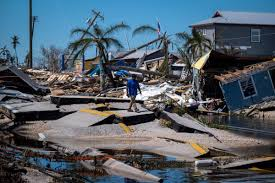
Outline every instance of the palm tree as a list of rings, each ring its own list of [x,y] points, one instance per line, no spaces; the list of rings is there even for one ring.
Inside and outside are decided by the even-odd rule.
[[[76,49],[77,52],[75,56],[76,59],[79,55],[83,55],[86,50],[92,48],[96,48],[99,54],[100,61],[99,66],[100,64],[100,86],[103,91],[105,83],[105,79],[104,77],[106,73],[115,87],[115,83],[114,82],[111,74],[106,68],[105,64],[108,62],[107,49],[111,47],[112,46],[119,48],[123,48],[123,46],[121,42],[113,36],[113,34],[121,30],[127,29],[131,28],[129,26],[123,23],[119,23],[108,27],[106,28],[101,27],[98,25],[94,25],[90,31],[85,30],[87,29],[77,28],[73,30],[72,31],[71,35],[80,34],[78,33],[86,35],[81,39],[77,40],[73,42],[69,45],[69,48]]]
[[[162,48],[164,52],[164,60],[161,66],[160,67],[160,71],[165,75],[167,75],[169,71],[168,62],[169,57],[168,54],[168,47],[170,42],[165,32],[162,36],[163,36],[163,40],[162,38],[161,43],[163,44],[163,48]],[[139,34],[149,33],[152,34],[158,33],[158,28],[156,28],[150,25],[142,25],[138,27],[133,31],[132,35],[135,36]],[[157,35],[160,36],[160,34]]]
[[[185,32],[177,33],[176,35],[178,39],[185,41],[185,42],[182,47],[184,49],[186,49],[186,53],[191,54],[192,56],[192,61],[194,61],[198,58],[202,56],[206,51],[211,49],[212,47],[212,43],[209,39],[205,38],[202,34],[195,29],[192,29],[192,31],[191,35]]]
[[[19,37],[15,35],[12,37],[11,36],[12,42],[11,41],[13,48],[15,52],[16,64],[18,67],[18,62],[17,49],[16,49],[18,44],[20,44],[19,39]]]
[[[186,50],[187,49],[178,48],[178,52],[180,56],[180,58],[183,62],[185,65],[185,67],[186,77],[190,76],[192,73],[192,65],[191,54],[187,53]]]
[[[0,48],[0,59],[2,59],[6,61],[11,61],[12,59],[10,52],[5,45],[4,47]]]

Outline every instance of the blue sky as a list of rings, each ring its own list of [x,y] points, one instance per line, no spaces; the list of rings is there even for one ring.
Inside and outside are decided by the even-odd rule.
[[[34,58],[40,57],[40,48],[43,44],[45,46],[54,45],[61,48],[65,48],[73,40],[70,34],[71,28],[80,27],[85,27],[87,18],[91,16],[91,10],[95,9],[102,12],[105,18],[104,24],[107,25],[123,21],[130,25],[132,29],[140,25],[147,24],[156,25],[157,17],[161,23],[162,31],[166,31],[170,34],[185,31],[189,31],[189,25],[209,17],[217,10],[247,11],[260,12],[275,12],[275,0],[182,0],[33,0],[33,15],[38,16],[38,22],[35,28],[33,48]],[[20,44],[18,47],[19,60],[22,62],[28,50],[28,0],[0,0],[0,47],[6,45],[13,51],[10,43],[12,35],[18,35],[20,39]],[[129,37],[130,47],[134,47],[149,40],[153,36],[137,36],[132,39],[131,31],[117,35],[126,47],[125,34]],[[89,56],[94,52],[92,50],[86,54]]]

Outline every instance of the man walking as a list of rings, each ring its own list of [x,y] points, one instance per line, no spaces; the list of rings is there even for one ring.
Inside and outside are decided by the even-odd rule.
[[[130,97],[130,104],[128,110],[129,112],[133,112],[132,107],[133,106],[135,112],[139,112],[138,107],[137,109],[135,98],[136,100],[137,92],[138,89],[141,95],[141,92],[139,84],[137,80],[136,81],[137,77],[135,74],[133,74],[131,79],[128,80],[127,85],[127,96]]]

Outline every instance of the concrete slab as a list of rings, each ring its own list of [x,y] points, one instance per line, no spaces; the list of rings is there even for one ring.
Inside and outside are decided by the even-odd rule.
[[[145,109],[141,109],[139,113],[135,112],[128,112],[127,110],[123,110],[109,111],[114,114],[120,118],[124,124],[129,125],[135,125],[137,124],[149,122],[154,120],[155,118],[155,114],[152,112]]]
[[[44,133],[47,139],[48,140],[54,142],[57,138],[60,139],[60,138],[67,139],[73,139],[81,137],[90,137],[109,136],[121,135],[125,134],[125,133],[121,127],[117,124],[106,124],[97,126],[87,127],[70,127],[54,126],[52,122],[50,127],[56,127],[46,131]],[[79,139],[75,141],[73,146],[76,146],[76,144],[80,143]],[[87,142],[89,145],[90,148],[93,143],[91,140]],[[59,140],[55,142],[62,144]]]
[[[132,179],[144,182],[162,182],[164,181],[160,178],[153,175],[149,173],[147,173],[138,169],[121,162],[111,158],[109,158],[103,165],[104,168],[108,174],[112,175],[116,175],[129,178]]]
[[[78,111],[78,112],[73,113],[65,116],[59,119],[54,121],[50,121],[49,124],[52,128],[80,128],[89,127],[95,125],[105,124],[108,123],[112,123],[115,117],[114,115],[110,114],[106,116],[92,114],[85,112]]]
[[[60,115],[59,109],[55,105],[48,102],[31,102],[27,103],[22,103],[8,104],[4,104],[0,105],[0,109],[6,116],[15,121],[24,121],[43,120],[48,120],[57,119]]]
[[[209,134],[213,135],[212,134],[207,126],[201,124],[194,120],[192,120],[188,118],[180,116],[178,114],[166,112],[167,111],[163,111],[161,115],[161,118],[163,118],[172,122],[172,127],[175,131],[180,132],[194,132],[196,131],[205,133]]]
[[[121,102],[113,102],[109,103],[110,105],[110,110],[127,110],[129,107],[129,103],[123,102],[125,103]],[[141,104],[137,103],[137,108],[141,110],[142,111],[146,111],[144,110],[148,111],[146,109],[141,106]]]
[[[275,157],[265,157],[261,158],[257,158],[250,160],[240,160],[232,163],[226,164],[228,165],[219,166],[219,168],[224,169],[245,169],[253,167],[266,168],[274,168],[275,158]]]
[[[89,108],[95,106],[95,104],[82,104],[64,105],[59,107],[61,108],[57,108],[56,105],[49,102],[27,102],[29,103],[24,103],[4,104],[0,105],[0,111],[4,113],[6,116],[15,121],[25,121],[46,120],[55,120],[60,118],[66,115],[77,111],[83,108]]]
[[[130,99],[117,98],[105,97],[86,96],[71,96],[67,95],[69,96],[51,96],[51,102],[55,104],[61,105],[76,104],[81,104],[94,103],[98,103],[115,102],[130,102]],[[138,103],[142,103],[145,101],[139,100],[135,101]]]

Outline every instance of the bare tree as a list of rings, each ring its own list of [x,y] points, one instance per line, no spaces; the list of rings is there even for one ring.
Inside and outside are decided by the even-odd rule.
[[[48,48],[41,46],[41,65],[42,65],[50,70],[50,71],[54,72],[58,72],[59,70],[60,65],[59,63],[61,59],[61,56],[64,51],[63,50],[52,45]]]

